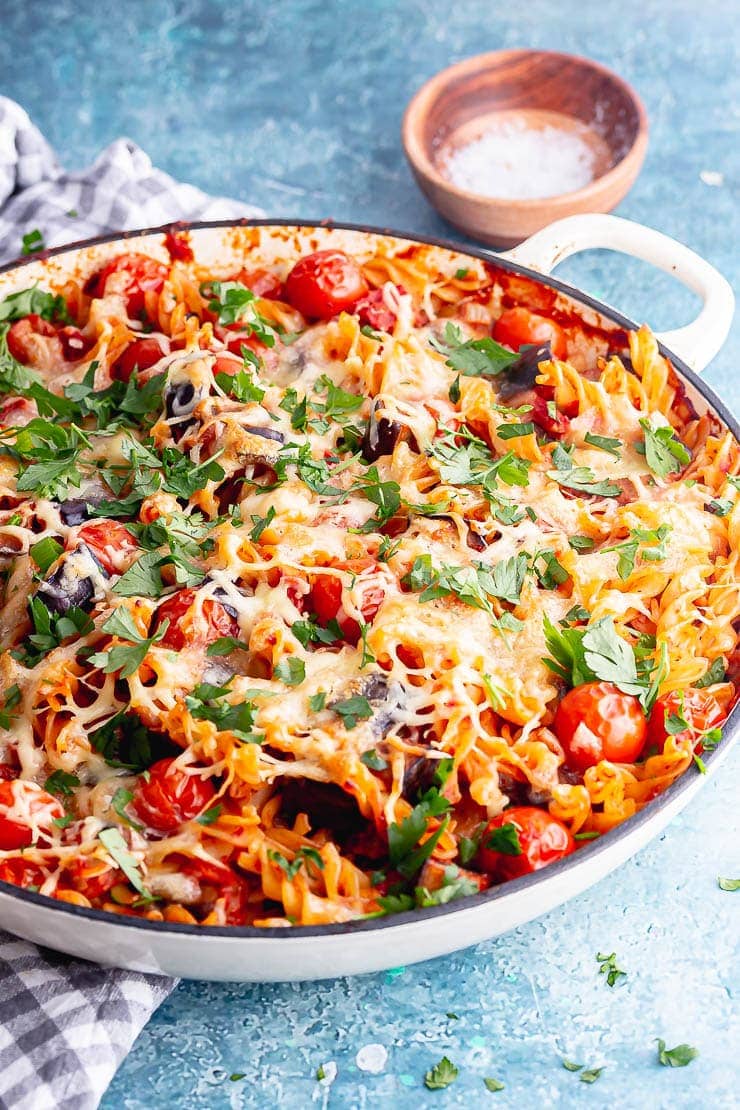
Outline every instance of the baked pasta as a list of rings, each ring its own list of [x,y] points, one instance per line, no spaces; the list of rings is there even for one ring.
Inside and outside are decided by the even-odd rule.
[[[0,692],[0,879],[75,905],[187,924],[283,926],[340,922],[446,903],[538,869],[630,818],[717,744],[732,702],[738,604],[738,443],[713,415],[698,416],[647,327],[628,335],[577,314],[536,282],[436,247],[368,236],[354,253],[284,234],[268,252],[257,228],[244,233],[243,269],[197,263],[185,231],[166,236],[168,254],[114,253],[94,272],[16,291],[0,302]]]

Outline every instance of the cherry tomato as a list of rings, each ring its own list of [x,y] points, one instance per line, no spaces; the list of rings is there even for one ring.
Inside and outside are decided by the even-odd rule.
[[[320,625],[326,627],[332,620],[336,620],[342,632],[344,639],[351,643],[357,643],[361,635],[360,625],[355,619],[345,614],[341,606],[342,596],[342,584],[339,578],[333,575],[323,574],[316,578],[312,586],[308,606],[316,615]],[[361,609],[364,621],[369,624],[374,618],[385,596],[382,588],[378,585],[374,585],[363,591]],[[344,561],[340,568],[356,574],[373,566],[372,562],[364,559]]]
[[[547,407],[548,402],[543,395],[536,393],[532,400],[532,412],[531,419],[549,435],[560,438],[568,432],[570,427],[570,419],[559,410],[555,410],[555,415],[551,417]]]
[[[102,297],[111,292],[121,293],[126,300],[128,316],[132,319],[141,319],[145,313],[145,293],[149,291],[160,292],[168,275],[168,267],[155,259],[132,251],[114,258],[89,280],[85,290],[95,297]]]
[[[555,732],[564,749],[569,766],[584,771],[604,759],[614,762],[632,763],[636,761],[644,748],[648,725],[636,696],[623,693],[617,686],[608,682],[590,682],[576,687],[566,694],[557,708],[554,725]]]
[[[283,284],[277,276],[269,271],[264,269],[249,270],[243,269],[238,276],[237,280],[251,290],[257,297],[280,300],[284,296]]]
[[[122,880],[122,872],[116,867],[110,867],[95,857],[77,857],[72,861],[66,880],[69,888],[78,892],[93,901],[109,891],[116,883]]]
[[[259,339],[247,328],[242,325],[235,325],[225,330],[224,341],[229,352],[239,357],[243,367],[243,357],[241,353],[242,345],[261,356],[267,349],[264,343]]]
[[[573,852],[575,847],[573,838],[566,826],[546,811],[537,807],[521,806],[510,808],[491,820],[484,831],[477,857],[479,865],[484,871],[500,880],[512,879],[538,870]],[[490,845],[491,837],[497,835],[496,847]],[[505,833],[497,834],[503,827]],[[513,830],[504,827],[513,825]]]
[[[531,312],[524,308],[512,308],[504,311],[493,327],[493,338],[498,342],[509,347],[513,350],[518,350],[525,345],[535,345],[550,341],[552,354],[557,358],[564,359],[567,353],[567,347],[565,334],[562,328],[552,320]]]
[[[391,332],[395,325],[397,316],[385,303],[382,289],[374,289],[354,305],[354,311],[358,314],[361,325],[365,325],[380,331]],[[404,292],[403,287],[397,287],[400,293]]]
[[[219,352],[216,356],[215,363],[213,369],[214,375],[221,373],[233,376],[237,374],[240,370],[244,368],[244,362],[242,357],[228,350],[225,352]]]
[[[88,546],[98,560],[109,573],[119,573],[121,568],[121,556],[128,554],[138,549],[138,542],[129,530],[119,522],[112,520],[102,520],[83,525],[78,534],[78,538]]]
[[[66,326],[59,329],[59,337],[61,341],[65,358],[69,361],[79,361],[90,351],[95,344],[95,340],[93,338],[86,336],[77,328],[70,326]]]
[[[7,397],[0,405],[0,426],[7,427],[15,427],[24,426],[39,415],[35,402],[23,397]]]
[[[192,819],[205,809],[215,796],[215,789],[210,780],[202,778],[196,774],[188,773],[176,766],[173,759],[162,759],[148,769],[148,778],[140,777],[134,791],[132,805],[143,821],[149,826],[161,832],[172,832],[182,823]]]
[[[648,727],[648,742],[655,745],[662,751],[666,739],[669,734],[666,725],[666,718],[681,716],[687,723],[688,727],[675,734],[677,739],[691,741],[694,745],[694,749],[699,755],[703,749],[701,742],[695,743],[701,734],[721,724],[726,717],[726,713],[715,697],[708,690],[689,688],[682,692],[674,691],[657,699],[650,716]]]
[[[23,365],[35,368],[44,368],[64,361],[64,349],[56,327],[48,321],[36,314],[31,314],[11,324],[7,334],[7,344],[10,354]]]
[[[21,858],[12,858],[0,861],[0,880],[24,888],[32,886],[40,886],[44,879],[44,873],[39,866]]]
[[[159,605],[156,615],[156,629],[166,620],[170,622],[161,642],[162,646],[180,650],[186,646],[196,644],[205,646],[224,636],[238,637],[240,630],[238,620],[218,600],[211,598],[205,599],[202,606],[202,616],[195,627],[191,612],[196,596],[195,589],[181,589]]]
[[[143,371],[148,369],[159,361],[168,351],[162,347],[158,339],[151,337],[135,340],[126,348],[113,365],[111,369],[111,377],[127,383],[135,371]]]
[[[342,311],[351,309],[369,290],[359,265],[344,252],[337,250],[323,250],[306,256],[299,260],[288,275],[285,285],[286,300],[307,318],[330,319]]]
[[[11,851],[29,846],[33,840],[33,830],[23,818],[23,814],[33,818],[35,827],[49,827],[54,819],[60,818],[65,814],[62,806],[54,797],[32,782],[16,781],[0,781],[0,850]],[[7,816],[10,811],[13,815]]]

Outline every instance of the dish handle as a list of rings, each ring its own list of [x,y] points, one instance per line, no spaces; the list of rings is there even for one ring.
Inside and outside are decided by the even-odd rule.
[[[581,214],[558,220],[530,237],[514,249],[504,253],[502,257],[547,275],[561,262],[572,255],[588,249],[609,249],[621,252],[652,264],[677,278],[701,297],[702,307],[697,317],[688,325],[656,335],[659,340],[697,372],[701,372],[720,350],[727,336],[734,313],[734,296],[728,281],[703,258],[682,244],[660,232],[624,218],[601,214]]]

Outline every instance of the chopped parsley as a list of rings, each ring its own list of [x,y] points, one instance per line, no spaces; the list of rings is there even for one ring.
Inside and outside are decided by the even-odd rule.
[[[638,452],[644,453],[649,468],[656,475],[664,478],[673,473],[679,473],[691,460],[691,454],[684,444],[678,439],[671,425],[657,425],[654,418],[643,418],[639,421],[644,433],[644,443],[635,445]]]
[[[330,708],[341,717],[345,728],[349,730],[355,728],[359,721],[369,719],[373,713],[372,706],[366,697],[361,695],[353,695],[346,699],[331,702]]]
[[[376,749],[371,749],[360,755],[360,761],[367,767],[372,770],[380,772],[386,770],[388,766],[388,762],[378,753]]]
[[[294,858],[290,862],[280,851],[272,849],[268,850],[268,858],[279,866],[289,880],[294,879],[302,866],[306,871],[310,875],[309,863],[313,865],[320,870],[324,870],[324,861],[316,849],[308,846],[302,846],[295,854]]]
[[[389,860],[392,866],[406,878],[410,878],[418,872],[429,857],[449,823],[450,803],[434,786],[425,793],[409,815],[399,823],[393,822],[388,829]],[[443,815],[443,820],[432,834],[422,844],[418,843],[428,830],[429,820]]]
[[[721,890],[725,892],[732,892],[740,890],[740,879],[733,879],[718,877],[718,885]]]
[[[43,235],[40,230],[36,228],[24,234],[22,238],[22,255],[27,256],[45,250],[45,245]]]
[[[447,1056],[443,1056],[438,1063],[433,1066],[424,1076],[424,1083],[428,1090],[444,1089],[451,1085],[457,1078],[460,1070],[451,1062]]]
[[[60,769],[53,772],[46,780],[43,787],[47,792],[60,795],[64,797],[68,797],[72,795],[75,788],[80,785],[80,781],[77,776]]]
[[[141,636],[130,611],[124,606],[119,606],[101,627],[101,631],[132,642],[128,644],[119,644],[107,651],[94,653],[88,658],[91,664],[102,669],[103,673],[110,674],[117,673],[120,678],[127,678],[138,670],[152,645],[160,641],[166,632],[169,623],[165,620],[157,631],[150,637]]]
[[[489,337],[478,339],[463,340],[461,328],[448,322],[445,328],[443,342],[431,336],[430,344],[434,350],[445,357],[447,366],[464,376],[485,377],[496,377],[518,360],[519,354],[513,353]]]
[[[680,1044],[672,1049],[666,1049],[666,1042],[661,1039],[657,1039],[658,1049],[658,1060],[661,1065],[672,1067],[684,1067],[690,1064],[693,1060],[699,1056],[699,1050],[685,1043]]]
[[[494,1093],[505,1089],[504,1083],[492,1077],[483,1077],[483,1083],[488,1091]]]
[[[259,298],[249,289],[240,282],[228,281],[213,281],[200,284],[200,294],[207,298],[209,310],[217,314],[219,323],[226,325],[243,322],[253,335],[268,347],[273,347],[276,340],[276,330],[257,310],[255,306]]]
[[[224,686],[218,686],[207,683],[199,683],[185,699],[186,707],[194,719],[205,720],[213,723],[218,731],[229,731],[238,739],[245,743],[263,744],[265,735],[253,731],[257,711],[254,703],[246,699],[233,704],[224,700],[231,691],[228,684]]]
[[[620,456],[620,450],[623,446],[620,440],[615,438],[596,435],[589,432],[584,437],[586,443],[609,453],[618,459]]]
[[[114,862],[123,872],[130,883],[138,893],[148,900],[151,896],[144,883],[138,862],[128,849],[125,841],[119,829],[114,827],[109,827],[101,831],[98,838]]]
[[[295,656],[289,655],[280,660],[275,667],[273,673],[273,678],[277,679],[289,686],[296,686],[301,684],[305,679],[305,664],[303,660]]]
[[[510,856],[519,856],[523,854],[523,850],[519,837],[519,827],[510,821],[494,828],[485,843],[485,848]]]
[[[726,674],[726,667],[723,657],[717,657],[712,663],[705,673],[694,685],[698,688],[704,688],[710,685],[724,682]]]
[[[52,537],[45,537],[44,539],[31,546],[29,552],[42,574],[45,574],[62,553],[65,548]]]
[[[580,492],[603,497],[618,497],[622,491],[620,486],[608,480],[598,480],[589,467],[575,465],[569,453],[558,443],[552,452],[552,461],[556,469],[547,472],[549,477],[562,486]]]
[[[612,954],[596,953],[596,960],[599,964],[599,974],[606,974],[608,987],[614,987],[620,978],[626,978],[627,973],[617,967],[616,960],[616,953],[612,952]]]
[[[72,607],[65,614],[60,615],[50,612],[38,596],[29,600],[29,611],[34,631],[27,636],[22,646],[10,654],[26,666],[33,667],[43,658],[68,638],[84,635],[94,630],[94,625],[88,614],[78,607]]]

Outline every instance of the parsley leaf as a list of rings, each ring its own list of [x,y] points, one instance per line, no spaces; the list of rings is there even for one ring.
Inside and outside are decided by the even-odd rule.
[[[644,444],[638,446],[638,450],[644,451],[647,463],[652,472],[661,477],[666,477],[670,474],[680,472],[691,460],[691,453],[677,437],[671,425],[656,425],[654,418],[642,418],[639,422],[644,432]]]
[[[289,686],[295,686],[301,684],[305,678],[305,664],[303,660],[295,656],[289,655],[279,661],[275,667],[273,673],[273,678],[280,680]]]
[[[0,322],[11,322],[25,317],[32,314],[38,315],[49,321],[56,320],[66,323],[70,322],[65,299],[61,296],[55,296],[38,288],[33,286],[6,296],[0,303]]]
[[[519,354],[510,351],[491,338],[463,340],[461,330],[458,326],[447,322],[444,333],[444,342],[431,336],[430,344],[434,350],[446,357],[446,364],[453,370],[466,376],[477,376],[496,377],[519,359]]]
[[[115,863],[122,871],[135,890],[148,899],[151,895],[144,884],[137,860],[129,852],[119,829],[111,827],[101,830],[98,838]]]
[[[725,681],[726,669],[724,660],[721,656],[714,660],[703,676],[693,685],[698,688],[704,688],[711,685]]]
[[[605,681],[614,683],[624,692],[638,697],[647,714],[656,698],[660,663],[648,670],[639,672],[634,649],[616,631],[612,617],[604,617],[585,628],[558,628],[545,616],[544,621],[545,640],[552,657],[544,659],[545,664],[569,685],[576,686],[592,681]]]
[[[559,443],[552,452],[552,461],[557,469],[547,472],[548,476],[559,484],[576,491],[603,497],[618,497],[622,491],[620,486],[608,480],[597,480],[591,468],[583,466],[575,466],[570,455]]]
[[[268,347],[273,347],[276,339],[276,332],[272,325],[257,311],[255,304],[258,299],[254,293],[240,282],[230,281],[213,281],[200,284],[200,293],[208,299],[208,310],[218,314],[219,323],[227,325],[242,321],[256,337]]]
[[[492,1077],[484,1077],[483,1082],[487,1090],[493,1093],[503,1090],[505,1087],[504,1083]]]
[[[388,765],[387,761],[379,755],[376,749],[371,749],[360,755],[360,761],[371,770],[378,771],[383,771],[387,769]]]
[[[519,837],[519,827],[510,821],[494,829],[487,840],[485,846],[488,849],[512,856],[518,856],[524,854]]]
[[[740,890],[740,879],[732,879],[720,877],[718,879],[718,885],[721,890],[727,892],[731,892]]]
[[[620,450],[623,445],[621,441],[615,438],[596,435],[589,432],[584,437],[586,443],[612,454],[616,458],[620,458]]]
[[[52,537],[48,536],[42,540],[31,546],[29,552],[42,574],[45,574],[62,553],[65,548]]]
[[[22,236],[22,255],[27,256],[46,249],[42,233],[37,227]]]
[[[62,770],[55,770],[46,780],[43,787],[47,792],[68,797],[72,795],[75,788],[79,786],[80,782],[79,778],[75,775]]]
[[[442,1089],[446,1088],[452,1084],[458,1076],[460,1070],[444,1055],[440,1061],[427,1071],[424,1077],[424,1083],[428,1090]]]
[[[367,698],[361,695],[354,695],[349,698],[333,702],[329,707],[342,718],[345,728],[349,730],[354,729],[359,721],[369,719],[373,713],[372,707]]]
[[[694,1047],[684,1043],[679,1045],[672,1049],[666,1049],[666,1043],[663,1039],[658,1039],[658,1059],[660,1064],[664,1066],[677,1067],[682,1067],[686,1066],[699,1056],[699,1050]]]
[[[626,978],[627,973],[617,967],[616,960],[616,953],[613,952],[608,955],[601,953],[596,953],[596,959],[599,964],[599,973],[607,975],[607,984],[611,987],[615,986],[620,978]]]
[[[431,854],[449,822],[449,814],[450,802],[435,788],[430,788],[408,816],[399,823],[393,822],[388,829],[389,858],[393,867],[408,879],[418,872]],[[437,829],[424,843],[417,847],[421,838],[427,832],[429,819],[445,814]]]

